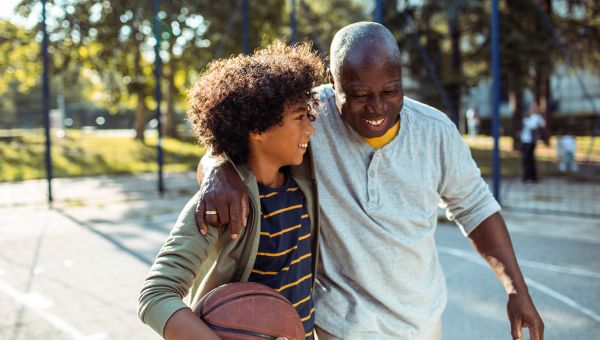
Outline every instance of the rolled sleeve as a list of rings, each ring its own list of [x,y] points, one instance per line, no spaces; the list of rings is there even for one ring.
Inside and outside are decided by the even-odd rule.
[[[487,184],[481,177],[480,171],[473,159],[468,147],[456,129],[452,127],[446,133],[447,139],[445,144],[443,164],[444,176],[442,176],[441,197],[447,207],[446,214],[449,219],[455,221],[465,235],[469,234],[486,218],[502,209],[493,196]]]

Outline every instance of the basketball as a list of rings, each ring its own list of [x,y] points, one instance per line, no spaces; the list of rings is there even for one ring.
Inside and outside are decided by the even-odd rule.
[[[206,294],[196,305],[193,310],[205,323],[223,339],[230,340],[273,339],[284,337],[290,340],[296,340],[305,339],[303,324],[295,309],[286,298],[276,291],[265,285],[253,282],[235,282],[218,287]]]

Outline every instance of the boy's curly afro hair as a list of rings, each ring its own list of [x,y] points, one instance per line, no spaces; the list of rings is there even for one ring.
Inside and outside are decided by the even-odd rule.
[[[283,124],[284,105],[305,102],[310,106],[314,105],[315,99],[311,89],[321,83],[324,67],[321,60],[308,44],[300,44],[290,47],[281,42],[277,42],[259,50],[252,55],[240,55],[211,62],[201,77],[193,86],[188,94],[189,106],[187,116],[201,144],[211,148],[216,155],[225,153],[236,163],[246,163],[249,152],[249,134],[263,132],[274,126]]]

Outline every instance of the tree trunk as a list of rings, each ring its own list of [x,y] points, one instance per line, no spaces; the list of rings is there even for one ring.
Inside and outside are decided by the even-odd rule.
[[[146,121],[146,111],[143,93],[137,93],[137,102],[135,114],[135,128],[136,134],[135,139],[144,142],[144,137]]]
[[[137,98],[137,102],[135,116],[135,128],[136,134],[135,139],[144,142],[144,136],[146,121],[145,103],[144,88],[145,88],[144,84],[145,80],[142,74],[141,63],[141,53],[138,48],[136,48],[134,58],[135,81],[134,92]]]
[[[169,72],[166,76],[167,84],[167,92],[166,94],[167,110],[165,114],[165,121],[163,135],[171,137],[177,137],[177,124],[175,112],[175,100],[176,96],[175,77],[176,68],[175,64],[175,60],[173,55],[170,60],[169,67]]]
[[[512,119],[513,131],[512,139],[513,141],[513,150],[517,150],[520,149],[521,142],[520,139],[520,132],[522,129],[522,123],[524,110],[523,95],[523,91],[517,87],[513,87],[514,89],[509,92],[509,101],[511,109],[513,113]]]
[[[460,32],[458,11],[457,11],[455,2],[451,2],[451,6],[455,6],[450,9],[449,22],[449,32],[451,40],[452,51],[451,58],[451,68],[450,72],[451,76],[450,84],[446,87],[452,112],[448,113],[451,115],[451,119],[460,127],[460,118],[461,91],[462,73],[461,62],[460,39],[461,34]]]

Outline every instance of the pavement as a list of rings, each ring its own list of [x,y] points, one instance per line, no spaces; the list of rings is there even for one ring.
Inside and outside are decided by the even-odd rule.
[[[197,189],[194,173],[166,174],[165,181],[166,193],[161,196],[156,193],[156,176],[152,174],[62,179],[53,182],[54,202],[51,207],[46,204],[46,181],[33,181],[0,184],[0,291],[0,339],[160,339],[151,329],[140,322],[136,313],[138,292],[149,268],[180,210]],[[508,208],[503,212],[532,295],[546,322],[546,339],[583,339],[600,338],[600,232],[599,218],[529,213]],[[506,318],[504,293],[494,277],[472,250],[467,240],[451,224],[441,223],[436,237],[449,288],[449,303],[443,321],[444,339],[510,339]],[[600,205],[599,195],[589,198],[591,204]]]

